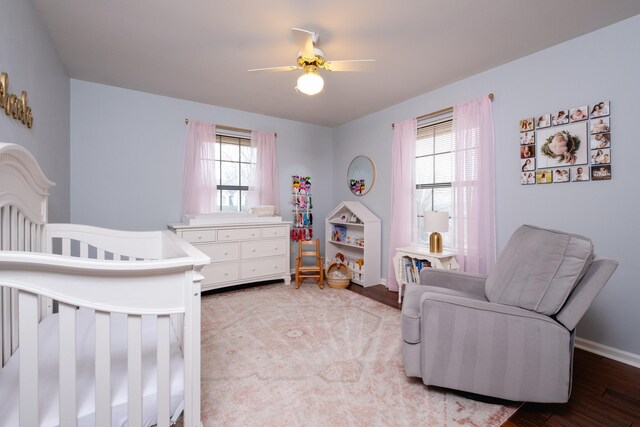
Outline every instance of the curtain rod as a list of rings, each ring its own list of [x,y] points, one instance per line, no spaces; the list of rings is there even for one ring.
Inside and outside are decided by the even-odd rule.
[[[216,128],[219,129],[235,132],[247,133],[251,134],[252,130],[223,125],[220,125],[216,124]],[[185,120],[185,124],[189,124],[189,120],[187,117]],[[276,138],[277,137],[277,133],[275,133]]]
[[[449,113],[453,111],[453,106],[445,108],[433,112],[416,117],[416,120],[421,120],[429,118],[438,116],[442,114]],[[491,101],[495,100],[494,99],[494,94],[489,92],[488,96]],[[393,129],[394,125],[392,122],[392,127]]]

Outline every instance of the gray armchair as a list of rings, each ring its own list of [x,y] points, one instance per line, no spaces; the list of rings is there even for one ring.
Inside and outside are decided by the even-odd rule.
[[[567,403],[571,390],[574,336],[576,325],[617,267],[617,262],[605,259],[593,260],[593,246],[590,240],[581,236],[529,226],[522,226],[514,232],[490,275],[486,276],[425,268],[420,275],[420,284],[408,286],[404,298],[401,319],[405,375],[422,378],[424,384],[438,386],[516,401]]]

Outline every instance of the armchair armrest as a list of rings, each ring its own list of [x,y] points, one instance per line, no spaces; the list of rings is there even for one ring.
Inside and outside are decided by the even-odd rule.
[[[485,285],[486,277],[485,275],[430,268],[424,268],[420,273],[420,284],[425,285],[434,286],[451,289],[484,297],[485,295]]]

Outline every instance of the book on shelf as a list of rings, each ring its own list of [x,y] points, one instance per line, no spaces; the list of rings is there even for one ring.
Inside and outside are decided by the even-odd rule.
[[[345,242],[346,244],[347,236],[347,230],[345,226],[339,225],[333,225],[333,229],[332,238],[333,241],[341,242]]]
[[[420,279],[420,273],[422,269],[431,267],[431,263],[426,259],[422,259],[412,258],[408,256],[403,256],[404,264],[405,278],[408,283],[419,283]]]

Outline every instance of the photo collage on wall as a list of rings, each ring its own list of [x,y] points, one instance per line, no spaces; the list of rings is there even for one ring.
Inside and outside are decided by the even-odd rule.
[[[575,107],[520,120],[520,139],[521,185],[611,180],[611,142],[610,107],[609,101],[601,101],[593,104]]]

